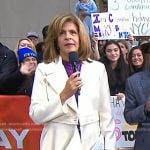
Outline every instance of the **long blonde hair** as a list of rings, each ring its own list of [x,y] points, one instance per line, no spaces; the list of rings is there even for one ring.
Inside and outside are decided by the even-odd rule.
[[[46,48],[44,52],[44,59],[43,59],[45,63],[49,63],[56,60],[55,59],[60,55],[60,52],[58,46],[58,37],[62,29],[64,24],[67,22],[73,22],[76,26],[78,31],[80,44],[78,52],[79,58],[81,60],[86,60],[90,57],[91,53],[91,46],[90,39],[87,33],[83,24],[80,19],[76,16],[72,14],[65,14],[67,15],[62,15],[58,16],[51,22],[49,26],[48,31],[47,37],[45,41],[45,46]]]

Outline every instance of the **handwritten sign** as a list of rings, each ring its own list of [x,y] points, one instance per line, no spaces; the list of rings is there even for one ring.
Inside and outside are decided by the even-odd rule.
[[[129,22],[129,18],[128,14],[124,14],[112,13],[105,12],[107,13],[95,13],[91,14],[93,30],[95,34],[99,40],[106,39],[124,39],[128,38],[129,32],[129,25],[128,27]]]
[[[132,125],[132,126],[126,123],[125,118],[124,120],[123,110],[124,112],[125,99],[119,100],[119,102],[116,98],[116,96],[111,96],[110,99],[112,109],[114,116],[116,126],[115,128],[117,144],[117,148],[134,147],[135,135],[136,125]]]
[[[149,36],[150,34],[150,14],[149,16],[150,8],[150,0],[124,0],[122,3],[122,0],[108,0],[108,12],[118,12],[116,13],[120,14],[120,12],[124,12],[125,14],[129,13],[129,18],[130,20],[129,25],[130,29],[130,33],[135,36]]]

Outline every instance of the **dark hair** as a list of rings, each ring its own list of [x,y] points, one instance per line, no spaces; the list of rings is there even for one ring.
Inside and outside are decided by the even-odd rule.
[[[43,27],[42,31],[43,39],[46,39],[47,35],[48,29],[49,26],[47,25]]]
[[[145,53],[144,56],[144,64],[143,69],[150,69],[150,53]]]
[[[120,84],[120,85],[125,83],[126,79],[128,76],[128,66],[125,62],[121,49],[117,41],[113,40],[108,40],[110,41],[107,41],[103,48],[103,57],[99,60],[104,63],[108,76],[108,80],[110,88],[115,86],[116,84]],[[117,65],[115,69],[114,70],[111,66],[110,60],[108,60],[108,58],[106,56],[106,51],[105,53],[107,46],[112,45],[110,44],[114,44],[119,48],[120,52],[120,57],[118,61]]]
[[[143,69],[150,69],[150,42],[146,43],[145,43],[140,46],[142,51],[143,51],[144,60]]]

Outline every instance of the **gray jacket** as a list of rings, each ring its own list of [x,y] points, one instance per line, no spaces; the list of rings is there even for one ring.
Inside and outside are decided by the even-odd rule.
[[[138,127],[135,136],[135,149],[138,150],[148,150],[150,147],[150,114],[149,116],[145,114],[144,109],[145,104],[147,100],[150,95],[150,68],[149,70],[143,71],[135,74],[128,78],[126,85],[126,94],[125,107],[124,114],[126,121],[130,124],[138,124]]]

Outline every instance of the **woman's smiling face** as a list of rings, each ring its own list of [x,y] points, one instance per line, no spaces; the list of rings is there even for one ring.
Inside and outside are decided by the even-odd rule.
[[[107,46],[105,51],[107,59],[111,62],[118,62],[118,61],[120,57],[120,51],[119,47],[115,44],[111,43],[113,44],[111,44]]]
[[[143,64],[144,60],[142,52],[140,49],[135,49],[132,53],[132,58],[131,59],[133,66],[138,67],[136,68],[140,68]]]

